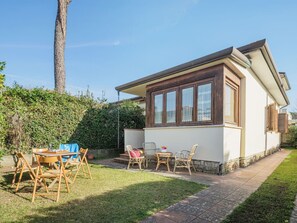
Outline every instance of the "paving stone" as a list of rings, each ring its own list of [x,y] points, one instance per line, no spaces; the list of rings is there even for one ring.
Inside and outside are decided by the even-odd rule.
[[[192,222],[196,217],[197,216],[193,216],[193,215],[182,212],[176,211],[170,211],[167,210],[159,212],[164,216],[176,222]]]
[[[214,222],[220,222],[224,219],[224,215],[218,214],[217,214],[213,212],[207,211],[209,212],[206,212],[200,215],[199,218],[206,220],[213,223]]]
[[[190,222],[193,223],[212,223],[210,221],[203,219],[202,219],[198,217],[199,218],[197,218]]]

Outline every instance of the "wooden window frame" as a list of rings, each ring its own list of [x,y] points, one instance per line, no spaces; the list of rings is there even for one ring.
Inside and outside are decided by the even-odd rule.
[[[197,91],[196,96],[195,103],[196,101],[196,110],[195,108],[196,114],[195,113],[196,122],[200,125],[209,125],[213,124],[214,118],[214,80],[212,79],[208,80],[204,80],[197,83],[196,90]],[[202,85],[206,85],[207,84],[211,84],[211,120],[199,121],[198,120],[198,87]]]
[[[214,78],[208,78],[206,79],[197,81],[193,83],[184,84],[179,86],[152,92],[150,93],[151,103],[151,109],[150,111],[152,115],[151,117],[151,121],[148,126],[155,127],[179,126],[209,125],[214,124],[214,111],[215,107],[214,102],[214,93],[215,89],[214,82]],[[207,84],[211,84],[211,120],[202,121],[198,121],[197,112],[198,114],[198,86],[204,85]],[[193,88],[193,108],[192,121],[186,122],[182,122],[182,90],[188,88]],[[167,94],[174,91],[176,92],[176,121],[173,123],[167,123]],[[162,123],[155,124],[155,111],[154,107],[155,101],[155,96],[162,94],[163,96],[163,104]]]
[[[227,77],[224,86],[224,97],[226,92],[226,85],[227,85],[232,89],[234,90],[234,121],[232,121],[226,120],[225,109],[225,97],[224,98],[224,117],[225,123],[231,124],[234,125],[239,126],[239,86],[230,79],[228,78]]]

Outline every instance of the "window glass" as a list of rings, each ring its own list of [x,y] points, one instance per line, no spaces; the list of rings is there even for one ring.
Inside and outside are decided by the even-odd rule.
[[[166,111],[167,115],[166,117],[167,123],[175,123],[176,121],[176,92],[174,91],[170,92],[169,91],[166,95]]]
[[[193,121],[193,87],[189,88],[186,88],[182,90],[182,122],[188,122]]]
[[[154,118],[155,124],[161,124],[162,122],[163,105],[163,94],[158,94],[160,95],[155,95],[154,98],[154,113],[155,111]]]
[[[227,84],[225,86],[225,90],[224,107],[225,121],[231,122],[235,122],[235,89],[234,89]]]
[[[212,107],[212,96],[211,91],[212,91],[211,87],[211,83],[207,83],[209,84],[199,85],[198,88],[198,94],[197,113],[197,120],[200,121],[207,121],[211,120],[211,116],[212,112],[211,113]]]

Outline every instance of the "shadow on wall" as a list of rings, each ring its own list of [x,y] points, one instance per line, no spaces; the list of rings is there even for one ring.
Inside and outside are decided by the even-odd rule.
[[[83,118],[68,141],[70,143],[78,143],[82,147],[92,149],[106,149],[117,148],[118,140],[118,107],[114,105],[107,105],[100,109],[96,108],[92,108],[87,110]],[[145,119],[142,113],[142,109],[134,105],[122,106],[122,104],[119,108],[120,120],[120,139],[119,148],[124,148],[124,129],[127,128],[141,129],[145,127]]]

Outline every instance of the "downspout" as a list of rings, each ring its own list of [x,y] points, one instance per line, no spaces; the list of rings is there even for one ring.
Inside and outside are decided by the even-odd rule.
[[[267,154],[267,146],[268,142],[266,141],[268,140],[267,137],[268,139],[267,135],[268,131],[267,130],[267,111],[266,109],[266,113],[265,117],[266,115],[265,128],[265,149],[264,156],[268,155]],[[266,93],[266,108],[268,108],[268,93]]]
[[[118,89],[117,93],[118,91],[118,103],[117,107],[118,105],[117,112],[117,148],[119,151],[120,141],[120,111],[119,113],[120,105],[120,101],[119,103],[120,99],[120,92]]]

